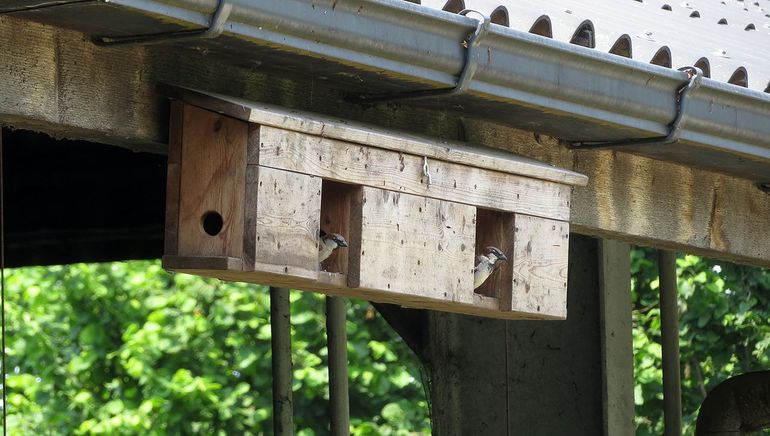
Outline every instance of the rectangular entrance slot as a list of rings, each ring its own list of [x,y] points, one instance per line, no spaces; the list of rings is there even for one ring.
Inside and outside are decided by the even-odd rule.
[[[481,208],[477,208],[474,265],[478,264],[478,256],[483,254],[486,247],[496,247],[507,257],[509,261],[499,263],[490,277],[478,288],[474,292],[484,296],[498,299],[502,302],[510,298],[512,291],[513,253],[514,214]]]
[[[320,229],[330,235],[334,233],[341,235],[350,245],[350,224],[351,202],[357,191],[361,189],[359,186],[327,180],[323,180],[322,185],[320,220]],[[349,247],[340,247],[332,252],[330,256],[320,264],[320,272],[326,272],[336,274],[347,274],[348,268]]]

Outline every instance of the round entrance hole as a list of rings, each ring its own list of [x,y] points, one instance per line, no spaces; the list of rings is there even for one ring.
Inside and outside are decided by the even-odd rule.
[[[207,234],[211,236],[215,236],[220,233],[223,227],[223,218],[218,212],[214,211],[210,211],[205,213],[202,217],[202,226],[204,230]]]

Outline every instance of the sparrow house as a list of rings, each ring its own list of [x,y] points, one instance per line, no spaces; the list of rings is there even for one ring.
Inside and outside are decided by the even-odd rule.
[[[586,176],[525,158],[461,144],[450,144],[350,123],[181,88],[165,88],[161,91],[172,98],[164,267],[181,272],[356,297],[417,308],[426,308],[508,319],[562,319],[566,317],[570,198],[573,185],[586,184]],[[499,262],[486,280],[474,290],[474,272],[479,256],[489,245],[502,251],[509,261]],[[319,264],[319,231],[342,234],[348,243]]]

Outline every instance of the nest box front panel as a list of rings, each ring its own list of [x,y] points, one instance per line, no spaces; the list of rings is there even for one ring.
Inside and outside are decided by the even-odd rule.
[[[179,223],[178,252],[186,256],[218,256],[239,258],[242,254],[246,145],[247,123],[193,106],[186,105],[177,109],[182,111],[181,156],[182,162],[179,180]]]
[[[501,309],[558,318],[565,318],[567,314],[567,295],[569,240],[569,223],[517,214],[515,220],[513,251],[513,284],[510,299],[503,297]]]
[[[256,200],[254,244],[255,248],[253,270],[313,279],[317,277],[319,265],[318,258],[318,237],[320,226],[322,181],[318,177],[261,167],[257,167],[258,182],[248,188],[257,190]]]
[[[232,280],[303,289],[413,307],[509,319],[561,319],[565,318],[571,184],[585,184],[585,176],[495,151],[398,134],[338,120],[324,119],[238,100],[231,108],[225,98],[197,96],[195,106],[175,100],[171,110],[164,268]],[[329,253],[329,242],[344,241]],[[217,113],[203,109],[208,101]]]
[[[348,278],[348,286],[471,304],[473,300],[473,273],[475,230],[475,207],[374,188],[362,187],[352,207]]]

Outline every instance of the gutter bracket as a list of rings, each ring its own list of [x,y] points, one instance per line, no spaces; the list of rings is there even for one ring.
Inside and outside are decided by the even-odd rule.
[[[571,149],[582,150],[610,148],[637,145],[665,145],[677,142],[681,134],[682,127],[682,123],[687,106],[687,95],[692,91],[698,88],[702,84],[703,73],[701,69],[696,67],[688,66],[679,69],[688,75],[688,81],[679,88],[676,93],[676,116],[670,125],[668,134],[664,136],[648,138],[637,138],[607,141],[594,141],[568,142],[567,147]]]
[[[195,30],[185,30],[170,32],[151,34],[120,36],[94,36],[91,40],[95,45],[102,46],[129,46],[158,44],[173,41],[192,39],[212,39],[218,37],[223,33],[226,22],[231,12],[233,6],[230,0],[219,0],[216,8],[211,17],[208,28]]]
[[[464,64],[460,74],[454,87],[389,93],[365,94],[358,94],[348,95],[345,99],[352,103],[374,103],[399,100],[413,100],[441,96],[452,96],[462,94],[466,92],[478,67],[477,58],[477,52],[481,39],[487,34],[490,27],[491,19],[489,16],[478,11],[470,9],[465,9],[458,14],[465,15],[472,12],[479,15],[481,19],[477,20],[477,24],[473,33],[461,43],[466,49],[466,54]]]

